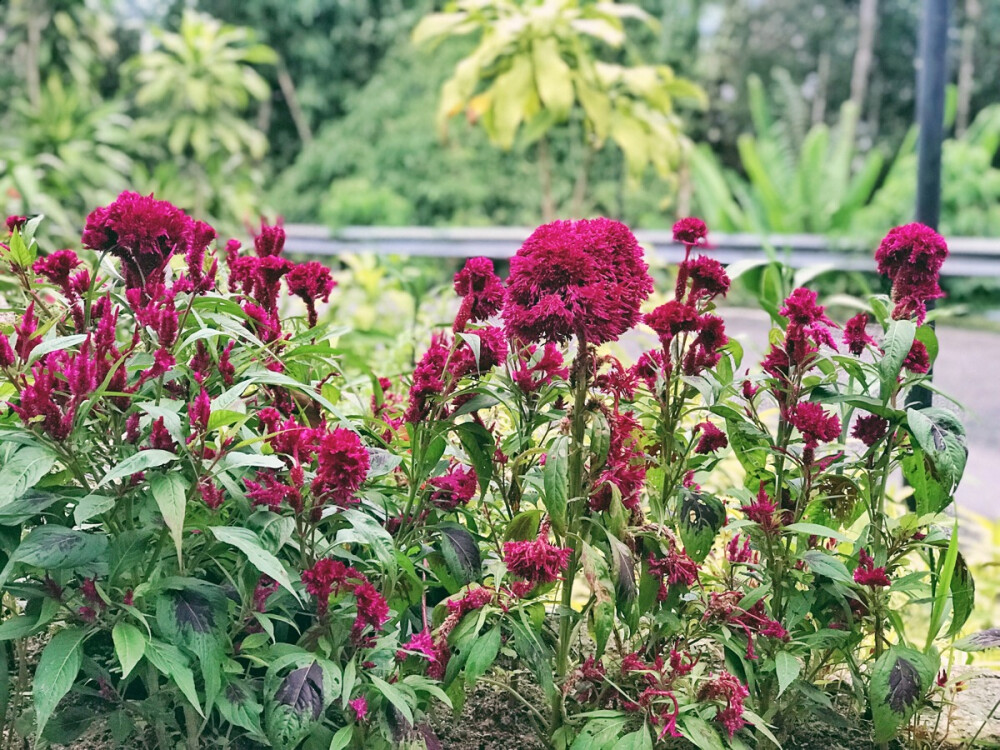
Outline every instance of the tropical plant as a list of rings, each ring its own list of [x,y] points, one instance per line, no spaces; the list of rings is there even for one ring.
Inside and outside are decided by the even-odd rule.
[[[582,130],[582,147],[587,154],[578,173],[574,208],[577,214],[586,191],[590,154],[604,147],[609,138],[621,149],[631,175],[638,176],[651,164],[662,174],[671,174],[685,145],[681,121],[675,111],[675,101],[698,105],[705,101],[700,89],[664,65],[627,66],[603,59],[603,51],[620,48],[626,40],[624,20],[630,18],[653,24],[651,17],[635,5],[561,0],[460,0],[449,4],[443,12],[428,15],[415,28],[412,39],[419,44],[433,44],[474,33],[479,37],[476,49],[459,63],[452,77],[442,87],[437,123],[443,135],[451,118],[463,112],[470,121],[480,123],[493,143],[504,149],[512,149],[520,132],[522,146],[536,144],[543,194],[543,216],[550,219],[554,212],[547,136],[553,129],[575,122]]]
[[[258,190],[263,178],[256,168],[267,150],[267,136],[243,117],[251,102],[267,99],[270,87],[253,66],[271,64],[277,59],[271,49],[255,42],[252,30],[226,25],[207,15],[186,10],[176,33],[160,29],[154,32],[160,49],[138,55],[127,64],[135,76],[135,105],[142,114],[134,126],[139,137],[161,145],[170,159],[165,167],[160,159],[142,182],[158,189],[158,194],[178,201],[182,195],[200,215],[246,218],[255,207],[252,194]]]
[[[744,231],[762,233],[802,233],[835,234],[850,230],[857,211],[872,197],[881,176],[883,157],[876,148],[860,159],[856,146],[857,107],[847,101],[841,108],[838,123],[833,132],[825,123],[814,125],[805,132],[803,116],[774,119],[761,79],[751,76],[748,82],[748,93],[755,134],[741,134],[737,142],[740,162],[745,178],[726,168],[711,150],[703,146],[689,153],[694,203],[713,225],[725,231]],[[793,94],[789,101],[798,102],[797,95]]]

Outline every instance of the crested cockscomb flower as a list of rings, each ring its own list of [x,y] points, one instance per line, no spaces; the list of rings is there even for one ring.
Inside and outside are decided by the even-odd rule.
[[[432,337],[431,343],[414,370],[409,394],[408,405],[404,418],[407,423],[413,424],[421,421],[429,415],[431,402],[434,397],[443,393],[445,389],[445,376],[451,350],[451,341],[442,335],[436,335]]]
[[[623,506],[630,510],[638,510],[641,499],[640,495],[645,483],[646,471],[645,455],[642,449],[640,439],[643,430],[632,412],[624,411],[615,414],[610,421],[611,434],[608,452],[603,471],[594,483],[594,488],[589,501],[590,508],[595,511],[605,511],[610,508],[613,494],[612,488],[617,489]]]
[[[925,344],[917,338],[912,343],[911,347],[903,363],[903,368],[917,374],[924,374],[929,372],[931,366],[929,354]]]
[[[188,414],[191,425],[202,432],[207,432],[211,411],[211,399],[203,387],[189,406]]]
[[[851,434],[867,446],[871,447],[880,440],[887,434],[888,426],[888,420],[876,415],[866,415],[858,417]]]
[[[788,420],[802,435],[806,447],[815,449],[820,443],[832,442],[839,437],[841,428],[839,417],[825,412],[821,404],[814,402],[801,402],[788,411]]]
[[[410,639],[405,643],[401,647],[396,653],[396,658],[401,661],[406,659],[409,654],[418,654],[431,662],[437,661],[437,652],[433,642],[432,636],[429,630],[425,629],[412,635]]]
[[[702,434],[695,448],[695,454],[707,454],[724,448],[728,446],[728,440],[725,433],[712,423],[708,421],[704,421],[695,426],[694,432]]]
[[[538,537],[530,541],[518,541],[506,542],[503,547],[503,558],[510,573],[537,585],[554,582],[565,568],[573,551],[569,548],[561,548],[551,544],[548,540],[548,525],[543,523]]]
[[[893,228],[880,243],[875,255],[878,272],[888,277],[892,284],[892,299],[895,304],[891,317],[899,319],[915,316],[919,326],[926,318],[926,302],[945,296],[939,285],[940,270],[949,253],[945,239],[931,228],[919,223],[912,223]]]
[[[72,289],[70,283],[71,274],[79,266],[81,262],[75,252],[69,249],[63,249],[52,253],[35,261],[32,268],[35,273],[43,277],[52,284],[59,287],[68,296],[72,296]]]
[[[82,238],[83,245],[99,253],[110,253],[122,261],[126,286],[130,288],[144,287],[148,282],[162,279],[163,268],[174,253],[186,253],[191,243],[194,223],[183,211],[169,202],[157,200],[152,195],[146,196],[125,190],[112,204],[94,210],[87,218]]]
[[[649,390],[655,394],[659,394],[659,389],[665,385],[665,380],[672,368],[670,361],[664,355],[662,349],[655,349],[642,353],[633,368],[636,376],[644,381]]]
[[[683,358],[683,372],[688,376],[698,375],[704,370],[715,366],[721,358],[722,354],[720,349],[727,344],[729,340],[725,332],[724,321],[717,316],[706,314],[700,316],[698,322],[698,334],[689,348]]]
[[[777,513],[778,509],[777,505],[766,492],[764,483],[761,482],[754,502],[747,505],[741,506],[740,510],[745,514],[748,519],[756,523],[763,532],[770,536],[775,535],[780,529],[782,525]]]
[[[205,477],[199,480],[197,487],[201,498],[210,509],[214,510],[219,508],[224,501],[225,497],[223,490],[209,477]]]
[[[13,234],[14,231],[22,231],[28,220],[28,217],[20,215],[8,215],[5,221],[8,233]]]
[[[853,573],[854,581],[860,585],[876,588],[889,587],[891,583],[884,566],[875,567],[875,561],[867,552],[864,548],[859,550],[859,564]]]
[[[348,705],[354,714],[355,720],[359,722],[365,721],[368,713],[368,704],[365,696],[362,696],[348,701]]]
[[[697,300],[710,300],[718,296],[725,296],[729,290],[731,282],[723,266],[715,259],[704,256],[699,256],[682,262],[682,269],[691,285],[688,295],[689,301],[693,302]]]
[[[674,224],[672,229],[674,241],[681,244],[690,245],[696,245],[704,242],[707,237],[708,228],[705,222],[699,218],[695,217],[687,217],[679,220]]]
[[[672,545],[666,556],[661,557],[649,556],[649,573],[660,580],[660,586],[658,592],[658,599],[663,602],[668,596],[670,586],[693,586],[698,580],[698,564],[685,553]]]
[[[479,340],[478,362],[474,361],[474,368],[481,372],[485,372],[503,363],[507,356],[507,342],[504,330],[496,326],[486,326],[464,334],[468,336],[476,336]],[[462,348],[471,350],[471,345],[467,339]]]
[[[683,332],[696,332],[700,325],[701,317],[693,306],[675,300],[671,300],[659,306],[644,316],[643,322],[655,331],[662,344],[666,347],[674,337]]]
[[[501,310],[504,300],[504,286],[494,271],[493,261],[484,257],[477,257],[468,260],[462,270],[454,275],[454,290],[463,300],[452,329],[457,332],[464,330],[467,323],[486,321]]]
[[[389,608],[385,599],[367,579],[362,578],[362,582],[354,586],[353,591],[356,604],[356,618],[352,630],[352,636],[357,640],[358,636],[369,626],[375,630],[380,630],[389,617]]]
[[[570,372],[564,365],[564,357],[555,342],[548,342],[542,347],[532,344],[518,351],[517,367],[512,374],[513,380],[523,392],[530,393],[550,384],[555,378],[566,379]]]
[[[475,470],[471,467],[463,467],[458,464],[454,464],[445,475],[430,479],[428,483],[433,489],[429,499],[434,506],[444,510],[453,510],[461,505],[466,505],[474,496],[478,487],[478,480]]]
[[[345,582],[349,575],[360,575],[352,568],[348,568],[343,562],[330,558],[321,558],[311,567],[301,573],[301,579],[308,593],[314,596],[317,600],[317,614],[324,615],[328,609],[330,595],[338,590]]]
[[[790,320],[786,333],[786,342],[805,342],[810,341],[817,346],[826,345],[833,349],[837,348],[829,328],[836,326],[825,314],[825,307],[817,304],[817,295],[815,291],[800,287],[795,289],[785,301],[779,313]]]
[[[861,312],[854,316],[845,324],[842,342],[854,356],[860,356],[868,345],[877,346],[876,342],[872,337],[868,335],[866,330],[869,318],[867,313]]]
[[[561,342],[580,335],[587,344],[600,344],[615,340],[637,323],[640,317],[639,309],[654,287],[637,241],[624,224],[600,217],[592,220],[557,221],[539,227],[525,242],[512,260],[503,314],[508,334],[524,342],[554,341]]]
[[[254,248],[257,256],[261,258],[279,256],[283,251],[286,238],[286,234],[283,228],[281,219],[279,217],[275,225],[268,225],[262,218],[260,232],[254,235]]]
[[[318,448],[318,465],[317,474],[312,484],[313,493],[324,502],[331,502],[342,507],[356,502],[355,493],[366,478],[370,465],[369,454],[357,433],[346,428],[339,427],[321,438]]]
[[[316,301],[321,300],[328,303],[330,294],[337,284],[332,277],[329,269],[317,260],[297,264],[289,271],[285,279],[290,293],[301,298],[307,307],[309,324],[311,328],[317,326],[318,316],[316,309]]]
[[[733,675],[728,672],[724,671],[715,676],[711,676],[699,689],[697,695],[698,701],[714,701],[721,700],[724,704],[716,711],[715,720],[724,727],[730,739],[747,723],[743,718],[744,701],[749,695],[748,689]]]

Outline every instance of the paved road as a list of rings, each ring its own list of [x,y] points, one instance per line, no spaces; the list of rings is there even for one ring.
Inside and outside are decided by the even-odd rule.
[[[940,348],[934,375],[935,384],[961,403],[969,441],[969,458],[965,474],[956,497],[961,507],[992,518],[1000,518],[1000,334],[940,325],[937,330]],[[760,361],[770,325],[766,314],[755,310],[735,308],[720,310],[727,323],[727,333],[741,342],[746,350],[745,363]],[[958,408],[936,395],[935,404],[954,409]]]

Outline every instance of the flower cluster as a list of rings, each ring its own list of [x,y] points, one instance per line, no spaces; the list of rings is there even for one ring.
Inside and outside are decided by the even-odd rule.
[[[944,239],[931,228],[919,223],[912,223],[892,229],[880,243],[875,256],[878,272],[889,278],[892,284],[892,298],[895,305],[892,314],[893,318],[900,319],[915,316],[918,326],[926,318],[926,303],[945,296],[939,285],[940,270],[949,253]]]
[[[603,470],[595,482],[589,503],[593,511],[607,511],[610,507],[614,491],[617,491],[623,506],[631,511],[637,511],[641,500],[640,493],[645,484],[646,470],[646,459],[638,438],[641,428],[633,413],[628,411],[612,414],[609,420],[611,433],[608,453]]]
[[[874,560],[863,547],[859,552],[859,563],[854,572],[854,581],[860,585],[875,588],[887,587],[891,585],[891,581],[888,576],[884,566],[875,567],[875,560]]]
[[[456,316],[453,328],[455,332],[463,331],[469,322],[483,322],[495,315],[501,310],[504,300],[504,288],[502,282],[495,273],[492,261],[487,258],[477,257],[468,260],[463,269],[454,275],[454,288],[457,295],[462,298],[461,306]]]
[[[601,218],[592,220],[558,221],[539,227],[525,242],[512,260],[503,315],[507,331],[513,337],[526,342],[565,341],[575,336],[588,344],[600,344],[615,340],[638,322],[640,306],[652,291],[652,283],[638,243],[630,231],[621,223]]]
[[[548,540],[549,526],[543,523],[538,536],[535,540],[506,542],[503,546],[503,558],[508,570],[511,574],[535,585],[551,583],[557,580],[569,561],[572,550],[568,548],[562,548],[552,545]]]
[[[743,716],[745,699],[749,696],[749,690],[735,676],[728,672],[724,671],[711,678],[700,687],[697,698],[702,701],[723,701],[714,718],[726,731],[730,739],[747,724]]]
[[[366,635],[366,631],[369,626],[376,632],[380,630],[389,617],[389,609],[387,603],[364,574],[338,560],[327,557],[319,560],[310,568],[302,572],[301,579],[305,585],[307,592],[317,599],[317,613],[321,618],[328,614],[331,595],[336,596],[346,592],[354,595],[356,614],[351,633],[352,639],[356,643],[363,643],[371,637]]]

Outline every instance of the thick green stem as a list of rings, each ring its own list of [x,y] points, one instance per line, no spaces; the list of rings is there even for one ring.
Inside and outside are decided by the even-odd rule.
[[[579,520],[580,499],[583,494],[584,474],[584,441],[586,426],[585,412],[589,371],[588,351],[585,340],[581,336],[578,340],[579,349],[573,367],[574,402],[571,423],[571,440],[568,459],[568,488],[567,529],[565,543],[572,551],[563,582],[559,620],[559,636],[556,667],[556,683],[560,686],[569,672],[569,658],[573,627],[572,597],[574,581],[579,568],[581,547]],[[561,726],[564,720],[561,693],[558,687],[553,702],[553,731]]]

